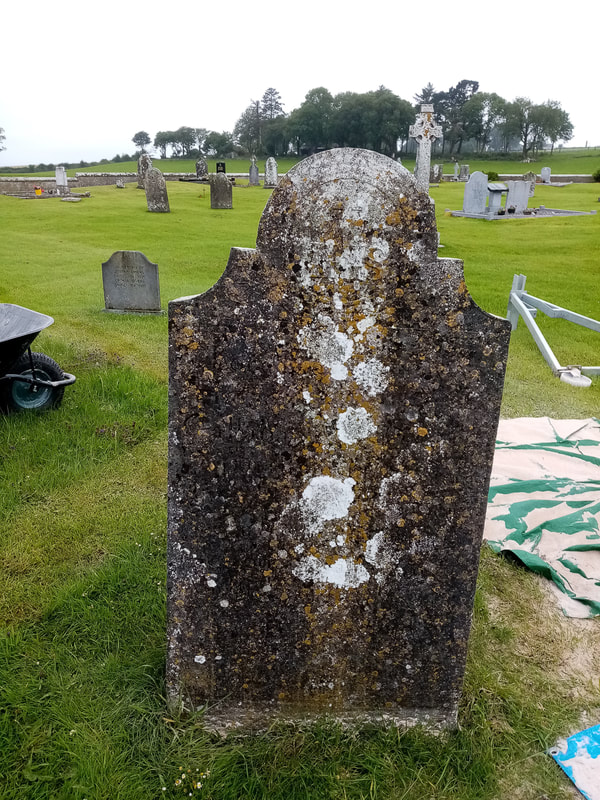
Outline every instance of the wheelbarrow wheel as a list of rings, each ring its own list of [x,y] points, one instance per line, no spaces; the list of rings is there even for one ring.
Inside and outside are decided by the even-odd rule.
[[[9,411],[17,411],[32,410],[41,411],[59,406],[62,400],[64,392],[64,386],[54,387],[38,386],[17,379],[10,381],[2,382],[2,405]],[[58,364],[45,354],[32,352],[31,357],[37,379],[53,381],[60,380],[64,377],[64,373]],[[32,372],[29,354],[25,352],[11,368],[10,372],[31,376]]]

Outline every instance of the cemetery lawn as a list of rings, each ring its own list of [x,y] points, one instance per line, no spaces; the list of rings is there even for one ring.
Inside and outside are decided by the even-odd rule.
[[[162,301],[207,290],[224,270],[230,246],[254,247],[258,220],[270,192],[261,188],[234,187],[233,211],[211,211],[207,187],[169,182],[170,214],[148,214],[142,190],[98,187],[79,204],[0,197],[0,299],[52,315],[56,322],[33,344],[78,377],[58,410],[42,415],[0,416],[0,566],[3,590],[0,599],[0,796],[5,800],[133,800],[190,796],[220,800],[373,800],[532,800],[572,798],[568,781],[544,751],[560,737],[598,722],[600,624],[563,619],[538,578],[483,549],[459,729],[446,737],[372,729],[352,733],[327,722],[309,729],[281,725],[260,736],[220,739],[203,731],[202,715],[170,716],[164,701],[166,531],[167,317],[103,314],[101,265],[116,249],[140,250],[159,267]],[[444,184],[433,190],[444,257],[462,257],[469,291],[485,310],[504,316],[514,273],[526,274],[529,293],[600,320],[600,216],[490,222],[446,217],[445,208],[461,209],[463,185]],[[588,389],[577,389],[554,379],[522,322],[512,336],[502,416],[599,417],[600,378]],[[538,320],[561,363],[599,364],[598,334],[540,314]],[[598,184],[577,184],[560,189],[537,187],[533,204],[587,211],[598,207]]]

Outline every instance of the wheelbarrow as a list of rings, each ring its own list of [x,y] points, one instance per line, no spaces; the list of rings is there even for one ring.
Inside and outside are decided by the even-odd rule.
[[[52,317],[14,304],[0,303],[0,408],[5,411],[42,410],[58,407],[62,400],[65,386],[72,384],[76,381],[75,376],[64,372],[54,360],[42,353],[32,352],[30,346],[39,333],[54,322]]]

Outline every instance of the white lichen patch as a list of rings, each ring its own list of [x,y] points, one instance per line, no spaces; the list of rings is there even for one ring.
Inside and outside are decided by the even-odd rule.
[[[346,517],[354,498],[353,487],[355,483],[353,478],[338,479],[327,476],[318,476],[311,479],[303,492],[301,503],[304,520],[308,529],[313,535],[321,531],[327,521]]]
[[[358,564],[350,559],[339,558],[332,564],[323,563],[314,556],[310,555],[301,560],[292,571],[294,575],[304,582],[326,583],[345,589],[356,588],[369,580],[370,575],[368,571],[362,564]]]
[[[368,395],[373,397],[381,393],[387,388],[389,381],[387,374],[391,369],[387,366],[383,365],[379,360],[373,358],[367,361],[361,362],[353,369],[353,376],[360,388]]]
[[[199,654],[194,657],[194,662],[200,664],[204,664],[206,661],[206,657],[203,655]]]
[[[328,315],[319,315],[316,322],[309,326],[303,328],[298,332],[297,340],[301,348],[305,349],[313,359],[318,361],[324,366],[330,369],[331,377],[335,380],[344,380],[348,375],[348,370],[344,363],[352,357],[354,342],[343,332],[339,330],[335,322]]]
[[[350,445],[375,434],[377,428],[366,409],[362,407],[355,408],[349,407],[346,411],[342,412],[338,418],[336,425],[338,438],[342,442]]]
[[[302,393],[303,398],[308,405],[310,403],[312,398],[311,397],[310,392],[305,390]]]
[[[343,308],[343,303],[340,295],[336,292],[333,296],[333,304],[334,308],[338,310],[342,310]]]

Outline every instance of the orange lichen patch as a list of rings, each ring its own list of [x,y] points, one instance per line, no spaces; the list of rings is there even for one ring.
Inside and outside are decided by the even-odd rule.
[[[428,429],[424,427],[418,427],[417,432],[417,434],[421,437],[423,437],[427,435],[428,433]]]

